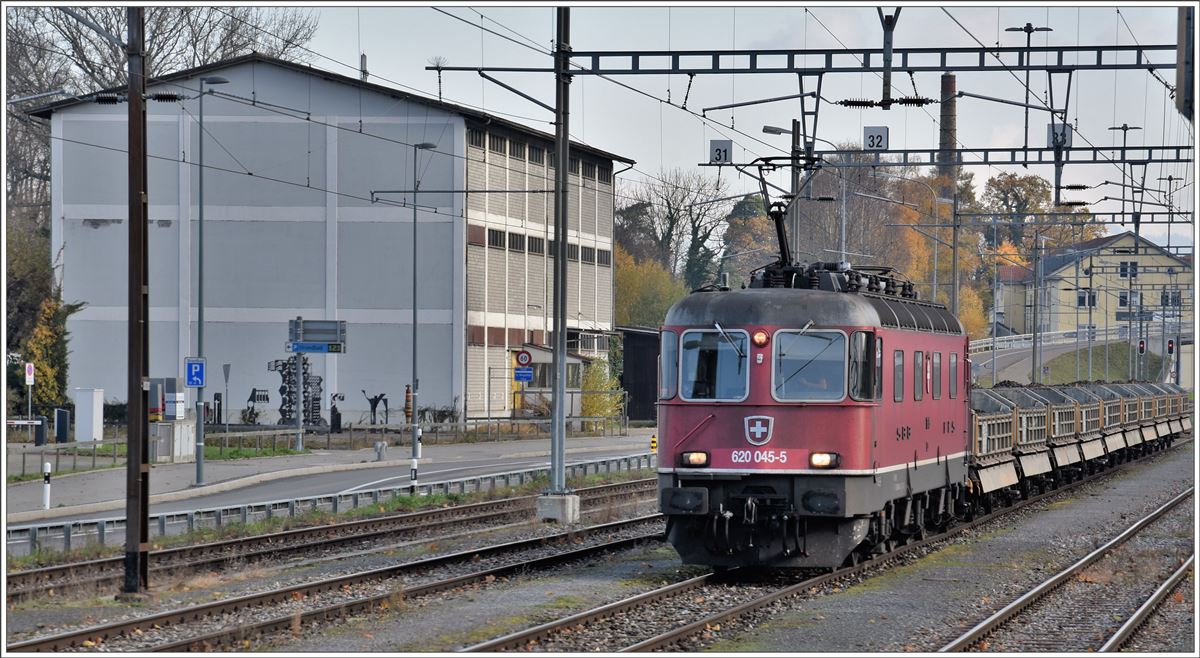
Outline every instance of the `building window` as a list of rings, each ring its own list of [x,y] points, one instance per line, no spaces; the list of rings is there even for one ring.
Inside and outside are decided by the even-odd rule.
[[[567,256],[569,260],[575,261],[579,261],[579,245],[575,244],[567,243]]]
[[[482,148],[484,147],[485,135],[484,131],[477,129],[468,129],[468,144],[473,147]]]
[[[1119,278],[1136,278],[1138,275],[1137,261],[1120,261],[1119,266]]]
[[[578,175],[580,170],[580,159],[576,157],[571,157],[569,160],[569,173]]]
[[[597,261],[599,265],[607,267],[611,267],[611,252],[600,248],[597,252]]]
[[[582,166],[582,174],[584,178],[593,179],[593,181],[596,177],[596,164],[591,162],[585,162]]]
[[[549,241],[549,250],[548,255],[552,258],[557,258],[557,242],[554,238]]]
[[[598,180],[602,183],[611,183],[612,175],[612,171],[611,166],[603,165],[598,168]]]
[[[548,153],[548,167],[553,169],[557,167],[557,154],[552,151]]]
[[[525,237],[523,234],[513,233],[508,233],[508,250],[522,252],[525,250]]]
[[[1132,306],[1140,306],[1140,293],[1137,292],[1119,291],[1119,307],[1126,307],[1130,306],[1130,300],[1132,297]]]
[[[529,162],[536,164],[544,164],[545,158],[545,150],[540,147],[531,145],[529,148]]]
[[[528,252],[531,254],[538,254],[540,255],[545,253],[545,242],[543,238],[531,236],[528,239]]]
[[[1077,290],[1077,307],[1096,307],[1097,296],[1095,291]]]
[[[591,264],[595,264],[595,248],[591,247],[583,246],[581,252],[581,258],[582,262]]]
[[[506,141],[504,137],[496,135],[489,135],[489,147],[491,151],[502,154],[505,153]]]
[[[497,229],[488,229],[488,246],[494,248],[504,249],[506,244],[505,237],[505,232]]]
[[[509,156],[514,159],[525,159],[525,154],[526,146],[524,143],[516,142],[510,142]]]

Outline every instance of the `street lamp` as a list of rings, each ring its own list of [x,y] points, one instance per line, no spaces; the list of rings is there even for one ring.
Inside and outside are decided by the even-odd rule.
[[[411,423],[412,441],[410,483],[412,495],[416,496],[418,485],[418,461],[420,457],[419,443],[418,398],[419,385],[417,359],[418,355],[417,281],[417,256],[418,252],[417,237],[417,213],[416,196],[419,186],[417,172],[418,166],[418,150],[429,150],[437,147],[435,143],[424,142],[413,145],[414,155],[413,159],[412,250],[412,410]]]
[[[205,76],[200,78],[199,110],[198,177],[198,278],[197,303],[198,307],[197,346],[197,357],[204,358],[204,217],[204,162],[203,147],[204,143],[203,110],[203,100],[206,92],[204,88],[205,84],[212,85],[228,84],[229,80],[220,76]],[[200,386],[197,391],[196,481],[195,486],[204,486],[204,437],[205,433],[204,418],[204,387]]]
[[[1018,27],[1009,27],[1004,31],[1013,32],[1023,32],[1027,35],[1026,53],[1026,57],[1029,58],[1029,50],[1031,46],[1031,40],[1033,32],[1043,32],[1054,31],[1049,27],[1036,27],[1028,22],[1024,26]],[[1029,120],[1029,98],[1030,92],[1029,71],[1027,68],[1024,84],[1026,93],[1025,98],[1024,145],[1027,159],[1028,144]],[[1024,168],[1028,168],[1028,164],[1026,164]]]

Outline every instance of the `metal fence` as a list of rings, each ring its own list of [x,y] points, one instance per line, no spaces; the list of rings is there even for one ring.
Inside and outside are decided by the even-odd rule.
[[[53,443],[30,448],[21,448],[17,452],[20,456],[20,466],[19,475],[41,474],[43,464],[50,461],[53,473],[66,473],[91,470],[108,467],[114,467],[125,462],[123,450],[126,441],[107,440],[101,441],[61,443]],[[16,464],[12,452],[5,456],[10,459],[9,476],[18,475],[14,472]]]
[[[408,495],[411,487],[405,485],[352,493],[332,494],[153,515],[149,517],[150,538],[187,533],[203,527],[218,528],[231,523],[249,523],[275,517],[293,517],[312,511],[340,512],[366,505],[375,505],[385,500]],[[8,551],[15,555],[26,555],[38,549],[62,550],[67,551],[93,544],[104,546],[110,543],[119,544],[124,541],[125,519],[121,517],[78,521],[69,521],[7,528],[6,541]],[[418,495],[467,493],[521,485],[548,474],[549,468],[537,468],[419,484]],[[570,478],[592,475],[652,469],[657,466],[657,455],[649,453],[587,461],[566,466],[566,476]]]

